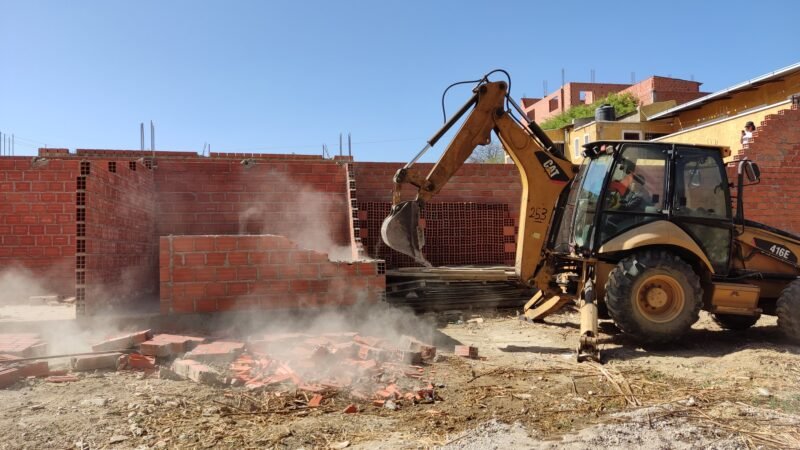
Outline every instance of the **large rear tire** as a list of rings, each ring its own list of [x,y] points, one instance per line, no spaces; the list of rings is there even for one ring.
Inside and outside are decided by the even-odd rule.
[[[778,326],[785,336],[796,344],[800,344],[800,279],[793,281],[786,286],[777,301],[777,308]]]
[[[746,330],[756,324],[760,317],[760,315],[756,316],[747,316],[728,314],[714,314],[713,319],[721,328],[729,330],[740,331]]]
[[[664,343],[674,341],[682,337],[699,318],[703,293],[698,276],[694,272],[691,266],[677,256],[667,251],[644,251],[624,259],[610,272],[606,287],[606,302],[610,315],[621,330],[645,343]]]

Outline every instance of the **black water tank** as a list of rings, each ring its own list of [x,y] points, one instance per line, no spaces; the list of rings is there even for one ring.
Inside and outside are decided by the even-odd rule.
[[[608,104],[604,104],[595,109],[595,121],[616,121],[615,111],[613,106]]]

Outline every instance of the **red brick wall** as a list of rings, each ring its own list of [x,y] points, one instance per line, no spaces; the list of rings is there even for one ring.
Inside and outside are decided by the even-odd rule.
[[[519,172],[514,164],[464,164],[433,199],[435,203],[454,202],[467,202],[493,204],[507,204],[512,215],[518,215],[520,203],[521,187]],[[403,167],[405,163],[384,163],[358,162],[353,164],[359,202],[390,202],[393,184],[392,179],[397,170]],[[432,168],[432,163],[418,163],[413,166],[426,175]],[[412,199],[415,193],[412,186],[406,185],[403,190],[405,199]]]
[[[350,246],[346,200],[346,175],[344,166],[329,160],[296,161],[257,159],[248,167],[239,159],[220,159],[175,160],[159,158],[155,172],[158,214],[156,225],[158,235],[245,234],[271,234],[284,235],[301,242],[307,243],[317,250],[328,251],[330,246]]]
[[[360,301],[374,302],[382,297],[385,287],[382,263],[377,262],[339,263],[329,261],[325,254],[303,249],[282,236],[254,235],[250,236],[169,236],[160,238],[160,281],[161,309],[163,313],[207,312],[254,308],[265,309],[300,308],[311,306],[351,305]]]
[[[568,83],[557,90],[543,98],[529,105],[524,110],[530,119],[539,122],[544,121],[551,117],[562,113],[572,107],[583,103],[580,100],[580,92],[582,91],[586,93],[585,103],[591,103],[611,93],[621,91],[631,85],[625,84],[593,83]],[[554,100],[555,110],[551,111],[551,100]]]
[[[433,200],[433,204],[423,211],[423,216],[426,220],[426,245],[423,251],[433,265],[486,264],[514,264],[516,227],[518,223],[521,189],[518,169],[512,164],[464,164]],[[391,196],[393,175],[404,163],[366,163],[353,163],[359,212],[360,236],[367,254],[372,257],[386,260],[388,268],[393,268],[414,265],[410,259],[385,247],[379,235],[380,225],[388,213]],[[404,186],[404,199],[411,199],[416,194],[412,186]],[[426,174],[434,164],[418,164],[414,165]]]
[[[75,188],[78,171],[78,161],[49,160],[36,163],[29,157],[1,157],[0,162],[0,271],[14,267],[20,267],[34,271],[38,282],[46,293],[55,293],[66,296],[73,296],[75,284],[74,260],[75,250]]]
[[[431,203],[422,210],[422,221],[424,226],[425,244],[423,252],[427,260],[435,266],[456,265],[504,265],[513,266],[515,262],[516,242],[515,218],[510,217],[507,204],[465,203]],[[411,258],[393,250],[384,244],[380,235],[381,225],[391,209],[391,202],[376,202],[366,203],[358,202],[360,237],[367,255],[385,261],[388,268],[408,267],[419,266]]]
[[[85,252],[78,254],[76,275],[79,313],[90,315],[109,307],[130,306],[138,302],[144,302],[156,299],[158,262],[155,228],[155,185],[152,171],[140,163],[133,161],[116,161],[93,160],[81,162],[85,180],[85,189],[77,192],[77,206],[85,208],[85,216],[79,215],[77,225],[79,241],[85,241]]]
[[[800,171],[800,109],[784,109],[777,114],[768,115],[755,132],[753,141],[744,147],[734,159],[746,158],[757,163],[761,170],[761,184],[744,187],[744,210],[746,218],[791,232],[800,234],[800,179],[798,175]],[[731,181],[736,182],[736,168],[732,164],[728,172]]]
[[[679,104],[704,96],[706,93],[698,91],[701,83],[693,81],[665,77],[653,76],[623,90],[619,93],[630,93],[640,100],[641,104],[646,105],[662,101],[674,100]]]

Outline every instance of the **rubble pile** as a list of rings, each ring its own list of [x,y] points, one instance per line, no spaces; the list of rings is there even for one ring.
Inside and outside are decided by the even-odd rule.
[[[46,376],[50,373],[47,361],[33,361],[26,359],[47,354],[47,345],[36,333],[14,333],[12,334],[0,334],[0,389],[10,386],[22,378]]]
[[[377,405],[384,405],[393,409],[401,403],[432,403],[437,397],[434,386],[423,380],[425,368],[422,364],[432,361],[436,354],[436,348],[405,335],[395,343],[380,338],[359,335],[351,332],[339,333],[329,333],[316,336],[304,334],[269,334],[252,339],[247,345],[247,352],[235,359],[229,366],[233,384],[240,384],[249,389],[282,389],[291,388],[310,394],[309,407],[319,407],[326,399],[338,394],[345,394],[355,400],[370,401]]]
[[[149,329],[108,338],[91,346],[94,352],[70,355],[68,370],[50,370],[47,362],[20,358],[45,357],[46,344],[33,334],[0,335],[0,388],[7,387],[26,377],[47,377],[47,382],[60,383],[79,381],[79,377],[69,373],[99,370],[136,370],[170,379],[192,381],[216,386],[239,388],[244,392],[257,392],[279,396],[283,393],[301,399],[308,409],[334,405],[333,397],[345,398],[352,402],[367,402],[394,410],[406,405],[440,400],[431,379],[436,370],[428,366],[436,356],[436,348],[407,335],[393,340],[349,332],[325,333],[316,335],[301,333],[269,333],[252,336],[245,341],[229,340],[212,340],[205,337],[168,334],[155,334]],[[344,412],[358,412],[359,407],[352,403]]]

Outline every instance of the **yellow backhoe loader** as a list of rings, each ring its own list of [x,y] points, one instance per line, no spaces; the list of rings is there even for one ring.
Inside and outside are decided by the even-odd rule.
[[[792,340],[800,343],[800,236],[747,220],[742,205],[746,185],[758,183],[760,174],[757,164],[748,160],[738,161],[736,183],[729,183],[723,158],[731,153],[727,148],[641,141],[602,141],[584,145],[584,161],[578,169],[562,154],[535,122],[530,122],[508,93],[510,82],[488,80],[493,71],[476,83],[472,96],[427,143],[424,149],[394,176],[393,209],[382,225],[382,238],[387,245],[425,265],[423,232],[419,225],[420,212],[465,162],[477,146],[489,143],[493,131],[520,172],[522,189],[515,268],[521,282],[539,290],[525,306],[523,317],[537,321],[570,301],[578,302],[581,320],[578,360],[600,359],[597,338],[598,314],[609,316],[621,330],[646,343],[663,343],[681,338],[698,319],[701,308],[711,313],[724,329],[743,330],[755,324],[761,314],[777,315],[779,328]],[[465,121],[428,174],[419,172],[413,164],[465,115]],[[407,183],[416,188],[415,200],[401,201],[400,189]]]

